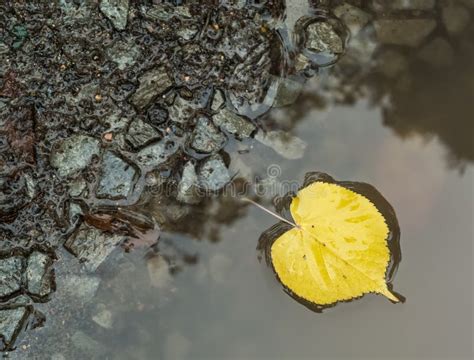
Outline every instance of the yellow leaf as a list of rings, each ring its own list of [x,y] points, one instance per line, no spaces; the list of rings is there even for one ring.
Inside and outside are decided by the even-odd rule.
[[[297,226],[286,232],[275,240],[270,249],[272,264],[281,282],[296,296],[314,304],[326,306],[337,302],[356,298],[370,292],[380,293],[396,303],[400,300],[388,289],[385,277],[390,260],[390,253],[387,243],[389,229],[384,218],[373,203],[364,196],[337,184],[317,181],[299,191],[292,201],[290,210]]]

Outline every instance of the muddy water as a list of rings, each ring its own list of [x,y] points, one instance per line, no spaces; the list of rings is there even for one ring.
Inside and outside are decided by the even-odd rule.
[[[275,221],[257,208],[250,208],[231,225],[216,226],[209,220],[209,235],[191,236],[179,234],[165,234],[164,239],[181,249],[197,255],[197,263],[185,267],[172,278],[170,284],[152,291],[153,296],[137,301],[137,294],[127,291],[131,283],[147,284],[149,275],[144,260],[135,259],[136,268],[126,281],[120,283],[129,309],[122,315],[121,324],[127,324],[121,335],[104,341],[117,359],[133,358],[200,359],[218,358],[237,359],[279,358],[283,359],[312,358],[377,359],[470,358],[472,351],[472,294],[473,188],[472,145],[461,152],[442,140],[454,138],[456,144],[472,144],[472,105],[466,100],[473,94],[461,85],[464,78],[474,77],[474,73],[448,69],[449,79],[437,70],[429,70],[412,81],[424,81],[428,78],[444,79],[442,86],[450,103],[443,103],[443,109],[451,109],[456,119],[433,113],[428,107],[417,115],[451,121],[438,132],[414,132],[408,137],[399,137],[396,125],[386,126],[387,112],[379,105],[372,105],[363,96],[352,105],[336,104],[321,109],[302,100],[293,106],[306,106],[304,115],[293,127],[292,133],[309,143],[304,157],[299,160],[284,160],[267,148],[255,146],[247,157],[259,154],[260,159],[252,168],[264,178],[267,164],[278,164],[281,168],[280,181],[302,181],[305,172],[317,170],[326,172],[340,179],[363,181],[373,184],[387,197],[397,211],[402,232],[401,242],[403,258],[394,282],[394,289],[407,297],[406,303],[394,305],[381,296],[369,295],[358,301],[339,305],[320,314],[313,313],[285,295],[269,269],[259,261],[255,249],[259,234]],[[114,307],[116,290],[104,289],[98,299]],[[402,103],[417,110],[416,94],[406,91]],[[430,86],[417,86],[435,100],[439,90]],[[320,83],[309,83],[306,92],[310,94]],[[270,115],[280,119],[285,111]],[[166,293],[167,301],[158,300]]]

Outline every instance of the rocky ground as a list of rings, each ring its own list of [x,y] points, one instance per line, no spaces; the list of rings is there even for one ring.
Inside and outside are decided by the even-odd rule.
[[[0,7],[0,349],[15,349],[15,341],[26,327],[29,331],[44,324],[45,316],[38,308],[41,304],[54,300],[56,286],[65,288],[69,305],[79,307],[94,296],[100,281],[94,274],[119,246],[127,251],[140,246],[150,247],[158,240],[160,229],[170,228],[193,216],[193,212],[235,179],[239,168],[236,155],[254,141],[259,141],[289,159],[300,158],[307,144],[287,133],[290,127],[271,119],[263,120],[270,109],[291,105],[297,99],[307,78],[316,75],[323,67],[334,64],[346,52],[332,72],[333,78],[323,86],[335,101],[351,101],[367,87],[369,70],[377,67],[387,80],[400,78],[413,58],[441,68],[450,62],[457,47],[464,46],[463,37],[470,26],[474,4],[471,0],[449,1],[422,0],[406,1],[313,1],[310,9],[305,1],[297,1],[299,16],[282,0],[257,2],[236,0],[171,2],[114,0],[80,1],[5,1]],[[169,268],[163,257],[154,257],[149,266],[159,275],[155,280],[159,285]],[[111,314],[105,306],[97,306],[95,320],[101,327],[107,328]],[[87,334],[78,333],[73,341],[79,347],[100,348]],[[54,268],[72,262],[66,279],[55,279]],[[288,115],[297,122],[298,113]],[[224,209],[216,210],[224,218]],[[153,198],[153,210],[148,204]]]

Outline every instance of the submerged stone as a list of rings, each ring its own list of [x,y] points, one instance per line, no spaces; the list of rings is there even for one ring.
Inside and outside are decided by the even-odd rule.
[[[133,96],[132,95],[131,101],[135,106],[141,110],[145,108],[158,96],[166,92],[169,88],[173,86],[173,82],[169,76],[165,67],[161,66],[150,70],[144,74],[139,78],[140,85]]]
[[[88,335],[81,331],[77,331],[72,335],[71,340],[72,344],[79,350],[87,355],[88,358],[95,358],[102,357],[107,349],[103,345]]]
[[[87,167],[90,163],[94,155],[98,155],[100,150],[99,145],[99,140],[89,136],[83,135],[74,135],[62,141],[57,148],[53,150],[50,160],[52,166],[57,169],[61,177],[67,177]]]
[[[255,135],[255,139],[265,145],[270,147],[276,152],[283,157],[287,159],[299,159],[303,157],[305,150],[307,146],[307,143],[301,139],[286,132],[276,130],[278,131],[272,131],[266,132],[260,131]]]
[[[332,25],[326,22],[319,21],[309,24],[306,28],[306,38],[305,47],[309,50],[313,51],[317,53],[321,53],[326,52],[334,54],[341,54],[344,49],[343,45],[343,41],[336,31],[334,29]]]
[[[311,66],[311,61],[308,57],[303,54],[299,53],[295,58],[294,65],[296,71],[301,72],[307,69]]]
[[[340,19],[346,26],[350,31],[353,36],[357,35],[360,31],[371,19],[371,15],[359,8],[349,4],[345,3],[334,9],[334,15]]]
[[[80,262],[84,264],[85,269],[89,272],[94,272],[112,252],[124,239],[122,235],[106,233],[98,229],[82,224],[70,238],[65,242],[65,248],[78,258]]]
[[[98,197],[113,199],[123,199],[127,197],[132,189],[135,177],[137,172],[132,165],[115,154],[108,150],[103,157],[101,176],[96,193]]]
[[[150,145],[146,147],[137,153],[136,159],[137,163],[141,166],[148,167],[155,167],[167,161],[178,149],[178,144],[171,140],[165,138],[158,142]]]
[[[22,277],[22,273],[23,259],[17,256],[13,256],[5,259],[0,259],[0,299],[9,297],[21,289]]]
[[[216,113],[213,117],[214,124],[219,127],[223,130],[236,136],[241,138],[245,138],[250,137],[256,128],[254,124],[249,120],[242,116],[236,114],[225,108]]]
[[[27,262],[26,279],[28,292],[35,296],[44,297],[50,294],[53,289],[54,285],[53,260],[48,255],[38,251],[34,251],[29,257]]]
[[[100,5],[100,9],[105,16],[111,21],[114,27],[118,30],[122,30],[126,29],[129,6],[129,0],[101,0]]]
[[[298,98],[303,88],[303,83],[287,78],[279,78],[276,80],[277,84],[277,88],[275,97],[273,101],[273,105],[272,106],[277,108],[282,107],[288,106],[294,103]]]
[[[157,222],[162,225],[164,224],[177,223],[190,214],[190,207],[184,204],[177,201],[165,201],[161,202],[157,202],[153,207],[153,215]]]
[[[61,287],[60,291],[66,295],[69,299],[74,300],[82,304],[86,303],[92,300],[96,294],[100,284],[100,278],[96,276],[86,275],[77,275],[72,274],[64,276],[61,280]]]
[[[197,122],[196,126],[193,132],[192,137],[191,147],[195,150],[201,153],[213,153],[219,151],[224,145],[226,141],[226,137],[218,130],[210,120],[204,117],[200,117]]]
[[[191,204],[197,204],[200,200],[198,192],[198,179],[193,162],[190,161],[185,164],[181,178],[181,179],[178,185],[177,196],[177,200],[184,203]]]
[[[0,309],[0,351],[6,350],[9,346],[13,344],[28,317],[29,313],[27,307],[19,307],[12,309]]]
[[[106,308],[106,305],[102,304],[98,304],[96,313],[92,316],[92,320],[97,324],[102,327],[106,329],[111,329],[113,325],[113,315],[111,311]]]
[[[200,169],[198,175],[198,181],[200,187],[207,191],[217,191],[223,188],[231,179],[229,172],[221,156],[219,155],[215,155],[205,160]]]
[[[160,137],[160,133],[154,128],[149,124],[140,119],[135,119],[130,123],[127,135],[126,136],[126,140],[135,148],[140,148],[144,146],[151,141],[156,140]]]
[[[433,19],[383,19],[374,21],[374,25],[378,40],[383,44],[402,45],[413,47],[419,46],[424,39],[433,32],[436,26],[436,21]]]

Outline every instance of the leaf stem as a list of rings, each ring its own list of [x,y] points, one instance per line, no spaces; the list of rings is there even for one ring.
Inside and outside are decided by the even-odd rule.
[[[278,219],[296,228],[300,228],[300,226],[284,218],[278,214],[268,209],[254,201],[248,198],[244,197],[243,196],[242,200],[250,203],[264,211]]]

